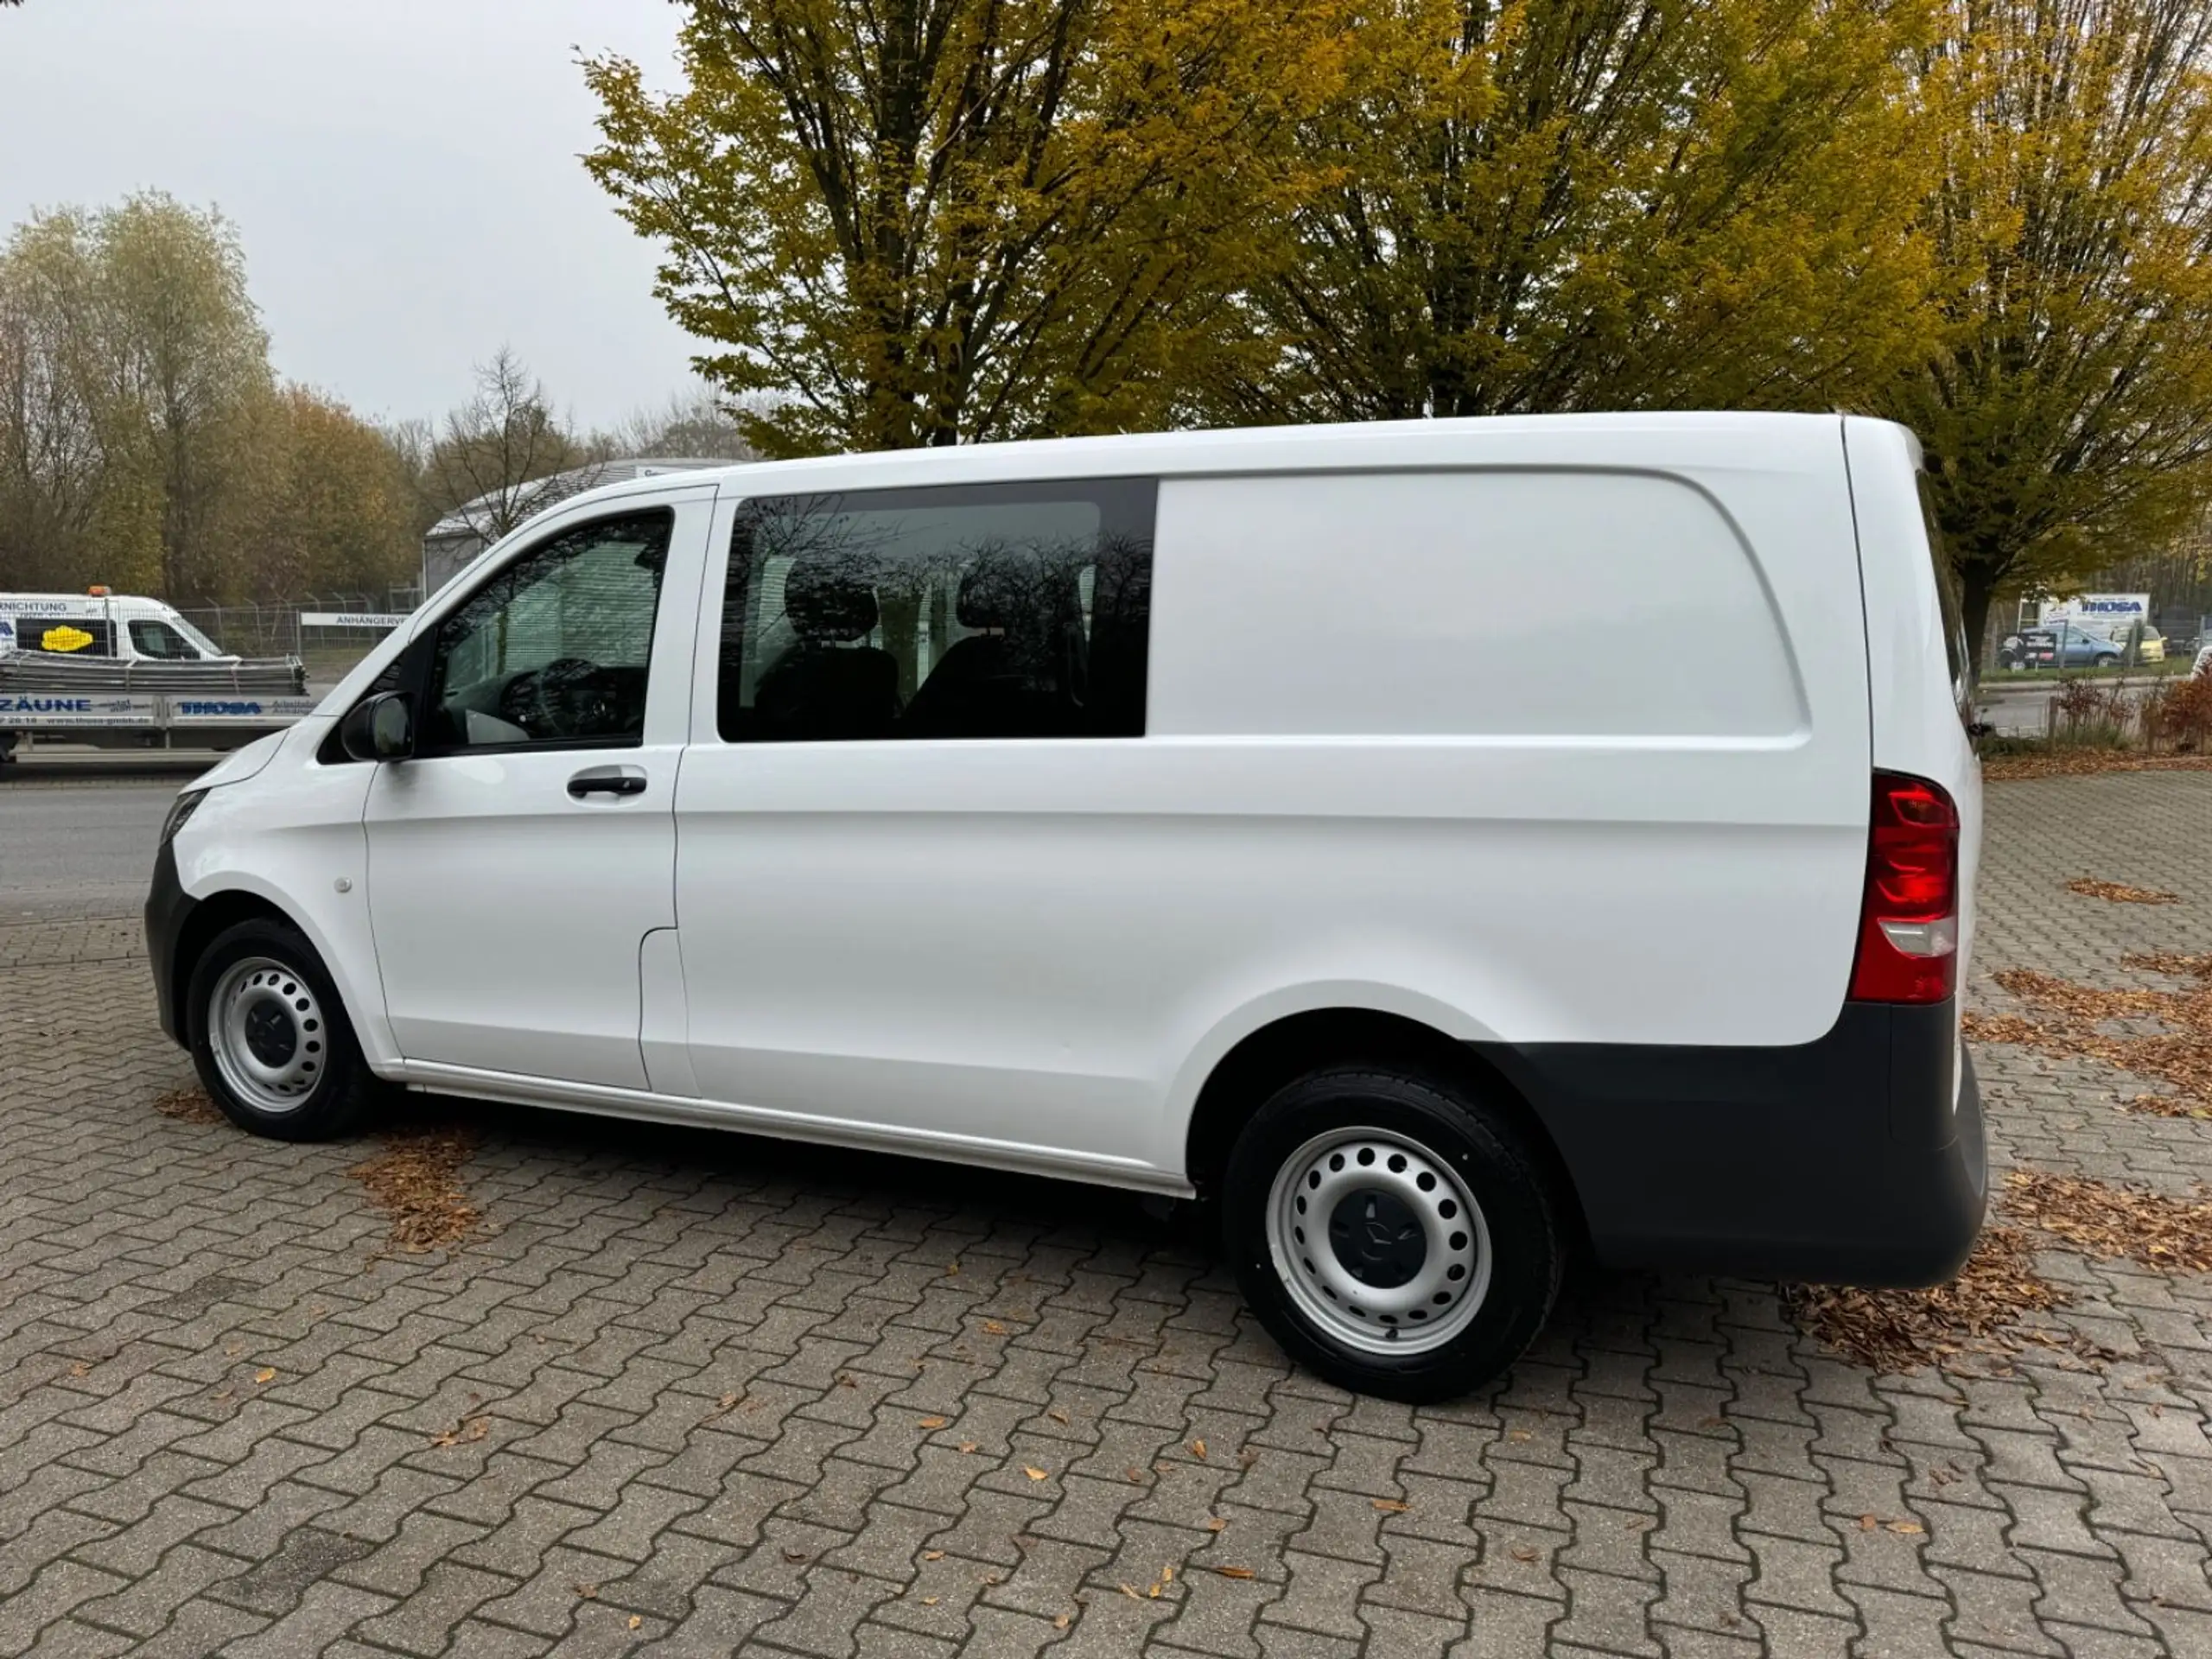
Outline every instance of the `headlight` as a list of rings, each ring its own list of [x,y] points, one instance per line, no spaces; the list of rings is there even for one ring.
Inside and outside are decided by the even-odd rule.
[[[209,791],[203,789],[185,791],[179,795],[169,810],[161,829],[158,846],[167,846],[191,817]]]

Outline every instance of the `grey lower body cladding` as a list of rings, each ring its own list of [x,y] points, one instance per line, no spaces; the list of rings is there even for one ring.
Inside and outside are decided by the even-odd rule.
[[[1476,1046],[1530,1103],[1557,1146],[1577,1192],[1597,1258],[1609,1267],[1722,1273],[1749,1277],[1882,1285],[1928,1285],[1950,1277],[1970,1253],[1986,1203],[1986,1170],[1980,1102],[1972,1067],[1957,1042],[1955,1006],[1903,1007],[1850,1002],[1827,1034],[1808,1045],[1776,1048],[1590,1045]]]

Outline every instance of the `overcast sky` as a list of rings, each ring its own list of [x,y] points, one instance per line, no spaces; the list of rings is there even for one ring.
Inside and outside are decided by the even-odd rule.
[[[582,424],[606,423],[688,384],[690,346],[650,293],[653,250],[622,223],[576,159],[594,142],[593,105],[574,62],[579,52],[618,51],[644,65],[650,85],[670,84],[679,12],[664,0],[31,0],[0,11],[0,231],[41,207],[105,203],[149,187],[223,212],[238,225],[279,372],[334,392],[371,417],[435,416],[468,395],[471,363],[511,343]]]

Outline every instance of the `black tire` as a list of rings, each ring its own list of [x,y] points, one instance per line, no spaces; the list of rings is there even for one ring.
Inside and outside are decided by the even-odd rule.
[[[1223,1186],[1223,1235],[1244,1295],[1268,1330],[1294,1360],[1334,1383],[1355,1391],[1416,1403],[1457,1398],[1498,1376],[1515,1362],[1545,1323],[1557,1294],[1568,1244],[1542,1166],[1510,1122],[1465,1090],[1444,1080],[1387,1067],[1338,1065],[1312,1071],[1276,1091],[1243,1127],[1231,1151]],[[1490,1243],[1488,1286],[1471,1313],[1440,1314],[1465,1321],[1448,1339],[1421,1352],[1398,1353],[1357,1346],[1305,1307],[1290,1280],[1296,1264],[1279,1263],[1270,1240],[1278,1175],[1322,1137],[1366,1129],[1425,1157],[1460,1185],[1477,1206]],[[1293,1170],[1283,1190],[1286,1220],[1305,1189]],[[1418,1327],[1408,1322],[1402,1329],[1421,1340]]]
[[[328,971],[308,940],[289,924],[274,918],[253,918],[226,929],[212,941],[192,968],[185,1007],[195,1069],[207,1094],[234,1124],[258,1135],[294,1142],[337,1139],[358,1128],[380,1098],[384,1087],[366,1065]],[[274,1048],[283,1049],[287,1066],[303,1069],[290,1103],[273,1109],[226,1075],[210,1005],[232,969],[248,963],[272,963],[276,972],[257,969],[241,977],[263,979],[251,992],[268,1011],[263,1023],[279,1030],[264,1033]]]

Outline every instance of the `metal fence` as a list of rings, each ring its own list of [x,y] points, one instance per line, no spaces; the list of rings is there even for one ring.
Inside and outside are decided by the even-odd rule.
[[[340,593],[309,595],[281,603],[254,603],[181,609],[180,615],[226,651],[247,658],[298,657],[307,664],[310,685],[327,685],[340,677],[420,601],[419,588],[407,587],[376,593]]]

